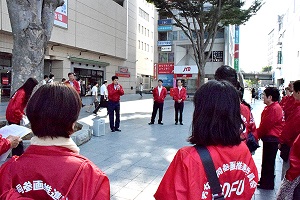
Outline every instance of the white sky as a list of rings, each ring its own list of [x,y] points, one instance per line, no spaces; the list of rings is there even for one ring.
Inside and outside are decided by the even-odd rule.
[[[285,9],[284,6],[288,1],[286,0],[263,0],[266,2],[256,15],[251,18],[245,25],[240,26],[240,45],[239,49],[240,65],[240,69],[241,69],[247,72],[256,71],[261,71],[262,67],[267,66],[268,64],[267,59],[267,55],[268,33],[275,27],[277,20],[277,15],[282,14]],[[246,3],[250,3],[254,0],[247,0]]]

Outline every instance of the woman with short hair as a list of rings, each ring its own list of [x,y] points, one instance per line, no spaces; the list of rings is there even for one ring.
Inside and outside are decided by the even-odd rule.
[[[240,134],[244,125],[240,115],[240,102],[237,90],[231,84],[226,81],[209,81],[196,91],[194,98],[195,109],[193,114],[192,133],[188,140],[191,144],[206,147],[211,155],[217,176],[221,185],[225,199],[241,199],[246,200],[251,198],[255,191],[258,178],[257,168],[245,143],[241,141]],[[158,199],[187,200],[212,199],[212,194],[206,173],[202,162],[194,146],[189,146],[179,149],[164,176],[154,197]]]
[[[78,93],[71,86],[51,84],[47,84],[42,86],[37,90],[29,101],[26,112],[31,125],[34,136],[31,140],[31,144],[21,157],[14,157],[6,163],[0,167],[0,199],[18,199],[19,197],[37,199],[71,199],[108,200],[110,197],[109,181],[107,177],[101,170],[85,157],[79,155],[79,149],[70,137],[74,131],[75,123],[78,118],[81,107],[81,101]]]

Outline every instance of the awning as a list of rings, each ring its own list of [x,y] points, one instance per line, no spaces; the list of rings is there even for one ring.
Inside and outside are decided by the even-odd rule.
[[[75,57],[71,57],[69,58],[71,62],[81,63],[84,64],[97,65],[102,67],[106,67],[106,66],[110,65],[110,63],[99,61],[87,59]]]

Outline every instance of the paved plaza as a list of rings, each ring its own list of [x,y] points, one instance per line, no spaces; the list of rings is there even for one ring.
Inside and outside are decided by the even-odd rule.
[[[80,153],[94,162],[100,169],[106,173],[109,178],[111,187],[111,200],[151,200],[165,172],[178,149],[184,146],[190,145],[186,140],[190,133],[193,109],[193,105],[192,101],[185,102],[183,123],[185,125],[174,125],[174,115],[173,100],[168,96],[164,106],[164,114],[163,121],[164,125],[157,124],[157,117],[154,125],[148,125],[151,115],[153,102],[151,98],[151,94],[145,94],[143,98],[136,94],[124,95],[121,99],[121,123],[120,128],[123,132],[110,132],[108,121],[108,117],[105,116],[106,109],[99,112],[99,116],[105,119],[105,125],[106,131],[104,136],[98,137],[94,137],[88,142],[80,146]],[[255,200],[268,200],[275,199],[277,191],[280,185],[281,169],[281,159],[277,155],[276,168],[276,179],[275,190],[270,191],[257,189],[253,198]],[[260,114],[264,106],[262,101],[260,100],[252,104],[254,116],[258,127],[260,118]],[[94,116],[86,112],[85,106],[80,113],[80,121],[92,125]],[[261,157],[261,152],[262,148],[259,148],[253,157],[260,173]],[[5,119],[4,113],[7,103],[4,102],[0,104],[0,117]],[[83,98],[83,102],[87,105],[90,100],[89,98]],[[248,92],[245,97],[249,98]]]

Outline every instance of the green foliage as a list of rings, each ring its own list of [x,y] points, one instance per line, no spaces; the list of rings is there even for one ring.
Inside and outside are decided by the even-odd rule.
[[[272,66],[266,66],[262,68],[262,72],[268,72],[272,71]]]

